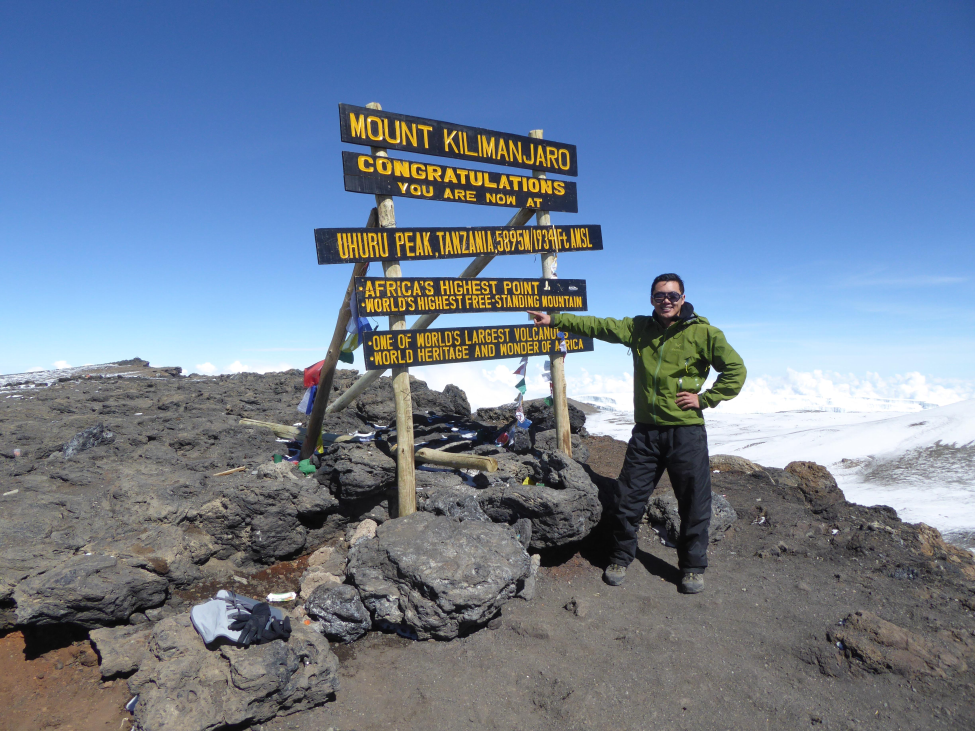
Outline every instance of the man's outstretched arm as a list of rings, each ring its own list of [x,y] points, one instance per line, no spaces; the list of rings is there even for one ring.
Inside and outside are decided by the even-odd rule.
[[[612,318],[601,318],[564,314],[549,315],[545,313],[533,311],[527,311],[536,325],[548,326],[550,325],[562,330],[586,337],[591,337],[613,343],[617,343],[630,346],[633,334],[633,318],[626,318],[619,320]]]

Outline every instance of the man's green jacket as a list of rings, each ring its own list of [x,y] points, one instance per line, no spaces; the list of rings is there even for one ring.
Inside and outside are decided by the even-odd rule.
[[[700,409],[680,410],[675,401],[678,391],[697,393],[702,407],[712,407],[721,401],[733,398],[740,392],[746,377],[746,369],[740,356],[728,343],[722,331],[710,325],[708,320],[695,314],[691,305],[685,302],[678,320],[665,329],[653,316],[617,319],[559,314],[552,316],[552,324],[560,330],[624,345],[631,349],[634,363],[634,418],[636,422],[661,426],[699,425],[705,423]],[[721,374],[709,390],[699,394],[709,374],[712,365]]]

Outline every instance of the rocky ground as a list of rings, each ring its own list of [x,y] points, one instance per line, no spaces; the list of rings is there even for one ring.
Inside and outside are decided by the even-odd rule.
[[[585,433],[583,413],[573,410],[575,461],[554,453],[543,405],[528,410],[536,426],[503,450],[484,442],[509,422],[510,408],[471,412],[459,388],[436,393],[415,380],[416,442],[495,457],[500,467],[494,474],[425,469],[418,472],[420,514],[391,522],[395,434],[379,431],[379,441],[329,446],[312,477],[268,462],[288,447],[268,429],[239,424],[242,418],[292,425],[302,389],[300,373],[188,378],[137,360],[34,384],[6,380],[0,389],[0,591],[0,728],[122,728],[134,718],[120,708],[134,691],[142,698],[134,719],[148,729],[177,728],[191,716],[205,729],[231,722],[262,729],[481,728],[972,728],[975,723],[975,569],[971,554],[944,543],[933,529],[903,524],[892,510],[848,504],[825,469],[799,461],[784,470],[761,469],[742,460],[715,460],[716,519],[705,594],[678,595],[672,535],[675,521],[665,477],[649,511],[658,525],[642,530],[641,551],[622,588],[603,585],[600,517],[626,445]],[[249,649],[201,647],[185,613],[221,587],[259,598],[270,591],[298,591],[293,639]],[[331,433],[367,432],[392,421],[391,388],[385,379],[347,411],[325,422]],[[341,371],[334,391],[347,389],[355,374]]]

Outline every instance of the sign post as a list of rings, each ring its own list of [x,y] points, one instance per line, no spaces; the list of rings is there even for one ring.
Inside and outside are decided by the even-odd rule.
[[[397,440],[397,475],[398,495],[397,516],[402,517],[416,512],[415,473],[412,404],[408,369],[404,367],[393,368],[393,386],[396,414]],[[393,200],[389,195],[377,195],[376,199],[379,227],[383,229],[395,228],[395,214]],[[390,259],[382,262],[384,273],[387,278],[398,278],[402,276],[401,266],[398,260]],[[397,331],[406,329],[406,319],[404,315],[390,315],[389,320],[390,331]],[[388,157],[385,149],[373,147],[372,153],[376,158]],[[381,106],[374,102],[367,105],[367,109],[381,110]]]
[[[572,457],[570,428],[564,368],[564,353],[559,351],[550,354],[550,364],[553,406],[557,441],[557,448],[568,456]],[[544,279],[556,279],[557,255],[554,251],[542,254],[542,273]],[[537,226],[551,226],[551,219],[549,211],[540,209],[536,215]],[[543,139],[543,130],[539,129],[530,131],[529,136],[534,139]],[[533,170],[533,176],[543,179],[547,177],[543,170]],[[556,314],[558,310],[550,310],[548,314]]]

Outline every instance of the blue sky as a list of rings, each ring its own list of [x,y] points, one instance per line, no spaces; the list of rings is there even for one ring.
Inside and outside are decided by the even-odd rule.
[[[579,146],[579,214],[553,214],[553,221],[602,224],[605,251],[562,256],[558,273],[588,280],[590,314],[620,316],[646,312],[649,280],[662,270],[682,273],[696,309],[725,331],[756,377],[821,370],[896,380],[908,372],[967,390],[975,380],[975,6],[967,2],[622,3],[596,7],[593,3],[30,3],[0,4],[0,313],[0,372],[11,373],[64,361],[76,365],[139,356],[161,365],[265,368],[308,365],[323,356],[350,267],[316,265],[313,228],[364,225],[372,198],[343,190],[338,126],[336,104],[378,101],[388,110],[517,133],[543,127],[545,136]],[[405,226],[502,224],[513,210],[396,199],[397,221]],[[625,348],[597,344],[596,353],[570,357],[568,372],[620,377],[630,369]],[[533,276],[541,267],[533,257],[505,257],[490,264],[486,276]],[[464,261],[404,264],[405,274],[455,275]],[[443,325],[524,321],[510,315],[442,317]],[[449,372],[460,380],[480,378],[474,366]]]

